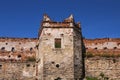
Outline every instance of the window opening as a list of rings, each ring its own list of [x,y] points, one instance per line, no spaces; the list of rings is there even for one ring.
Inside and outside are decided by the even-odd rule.
[[[97,50],[97,47],[93,48],[96,50]]]
[[[117,49],[117,47],[112,48],[115,49]]]
[[[105,50],[108,48],[106,47],[102,48]]]
[[[10,58],[12,56],[9,55],[8,57]]]
[[[56,62],[53,61],[50,63],[54,64]]]
[[[5,47],[2,47],[1,50],[4,51],[5,49]]]
[[[34,48],[30,48],[30,51],[34,50],[32,49]]]
[[[8,43],[5,44],[8,45]]]
[[[61,39],[59,38],[55,38],[55,48],[61,48]]]
[[[25,65],[28,67],[30,67],[30,64]]]
[[[18,58],[21,58],[21,55],[18,55]]]
[[[13,46],[11,50],[13,53],[15,50],[15,48]]]
[[[56,67],[59,68],[61,66],[58,64],[56,64]]]

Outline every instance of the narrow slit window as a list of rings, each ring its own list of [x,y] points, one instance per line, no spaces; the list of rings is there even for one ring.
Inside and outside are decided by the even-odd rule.
[[[61,39],[59,38],[55,38],[55,48],[61,48]]]

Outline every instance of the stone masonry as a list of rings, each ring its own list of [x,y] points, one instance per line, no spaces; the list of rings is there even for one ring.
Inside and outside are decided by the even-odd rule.
[[[82,80],[84,76],[83,75],[83,66],[82,44],[82,37],[80,28],[80,24],[79,23],[77,24],[75,23],[72,15],[68,18],[66,19],[62,22],[55,22],[50,19],[46,14],[43,19],[43,20],[39,34],[38,49],[38,54],[37,59],[41,62],[38,62],[38,79],[41,80]]]
[[[99,77],[101,73],[105,75],[104,76],[109,78],[109,80],[120,80],[120,74],[119,76],[120,70],[120,38],[113,39],[109,38],[95,39],[83,39],[82,41],[82,36],[80,23],[75,23],[74,19],[72,15],[68,18],[66,19],[62,22],[55,22],[50,19],[47,15],[44,15],[39,32],[39,34],[38,38],[13,38],[1,37],[0,40],[0,80],[81,80],[85,77],[83,76],[95,77]]]

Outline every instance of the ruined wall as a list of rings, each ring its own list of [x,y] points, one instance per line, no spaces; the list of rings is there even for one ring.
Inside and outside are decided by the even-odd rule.
[[[86,51],[85,68],[86,76],[94,77],[98,77],[98,78],[102,76],[108,78],[110,79],[108,80],[120,80],[120,73],[119,75],[120,71],[120,39],[118,38],[119,39],[104,38],[102,39],[84,39],[85,47],[86,47]]]
[[[0,38],[0,80],[35,80],[36,78],[40,80],[55,80],[59,79],[66,80],[72,80],[80,78],[84,77],[83,76],[84,69],[82,68],[84,67],[83,63],[82,54],[83,56],[82,51],[81,32],[78,31],[80,30],[73,30],[73,27],[80,29],[80,25],[79,23],[75,23],[72,14],[70,17],[66,19],[62,22],[52,22],[48,16],[44,16],[44,19],[41,28],[39,32],[39,41],[37,38],[33,39],[25,38]],[[109,78],[109,80],[120,80],[120,38],[116,39],[106,38],[102,38],[104,39],[84,39],[85,49],[86,49],[85,66],[85,70],[86,76],[95,77],[99,77],[101,76]],[[61,48],[55,48],[55,38],[60,38],[61,40]]]
[[[24,61],[28,60],[29,57],[34,57],[35,59],[35,52],[36,54],[35,49],[36,45],[38,40],[36,39],[22,38],[0,38],[0,61]]]
[[[92,57],[90,58],[86,58],[85,61],[85,66],[86,76],[92,77],[96,77],[100,78],[100,76],[102,76],[108,78],[110,80],[120,80],[120,57],[118,58],[113,58],[99,57]]]
[[[39,72],[39,77],[42,78],[43,76],[44,80],[57,80],[57,78],[62,78],[64,80],[73,80],[74,78],[74,73],[73,52],[73,36],[72,32],[73,32],[72,28],[44,28],[42,31],[41,36],[39,40],[40,44],[39,42],[39,50],[40,54],[39,52],[40,62],[41,62],[38,67],[40,74]],[[61,48],[55,48],[55,38],[60,38],[61,40]],[[42,80],[41,78],[40,80]]]
[[[37,39],[19,38],[0,38],[0,80],[4,79],[8,80],[7,79],[13,80],[14,79],[21,80],[35,80],[36,73],[38,76],[38,71],[36,67],[41,67],[43,63],[42,62],[42,58],[37,60],[40,65],[36,66],[38,65],[35,66],[35,57],[32,56],[35,56],[36,54],[35,47],[38,47],[38,43],[37,45],[38,39],[36,38]],[[120,51],[120,39],[93,39],[95,40],[88,39],[84,39],[84,41],[86,49],[86,53],[91,53],[94,55],[88,55],[85,59],[85,68],[86,76],[99,77],[103,73],[105,77],[107,77],[112,80],[119,80],[120,78],[120,74],[119,76],[120,70],[120,55],[119,57]],[[51,70],[52,69],[57,70],[56,66],[59,62],[56,60],[54,59],[59,59],[59,57],[55,57],[55,58],[49,58],[51,59],[50,63],[52,66]],[[45,41],[49,40],[51,36],[55,34],[56,33],[52,33],[51,34],[52,30],[44,31],[45,33],[43,34],[47,36],[47,38],[45,37],[42,39]],[[61,36],[63,36],[63,40],[64,39],[68,38],[66,36],[61,33],[61,29],[59,32],[60,32]],[[69,40],[73,40],[71,39],[70,38],[67,40],[65,40],[64,44],[65,43],[69,43]],[[57,55],[55,49],[52,50],[55,52],[50,54],[53,55],[53,54]],[[60,68],[62,69],[64,68],[61,66],[65,64],[60,64]],[[69,29],[67,33],[67,31],[63,31],[66,32],[65,34],[69,33]],[[102,56],[99,54],[109,54],[107,55],[102,55]],[[67,57],[69,57],[72,55],[68,55],[66,54]],[[66,46],[71,46],[70,44],[68,45],[63,45]],[[50,45],[47,44],[47,47],[51,46]],[[69,54],[71,51],[69,52],[65,51]],[[75,57],[77,61],[77,57],[75,55]],[[32,57],[34,58],[29,58],[27,57]],[[76,71],[76,73],[78,69],[77,67]],[[78,51],[81,49],[77,49]],[[115,55],[117,56],[113,56],[113,54]],[[40,69],[42,73],[42,71],[44,71]],[[41,74],[41,75],[42,76],[44,74]],[[70,36],[72,35],[70,34],[69,34]],[[40,47],[39,47],[39,48],[43,49]],[[51,55],[47,54],[49,55],[48,57]],[[58,54],[59,56],[61,55],[59,54]],[[38,49],[37,52],[39,51]],[[20,55],[22,56],[17,56]],[[80,56],[82,55],[77,55]],[[65,60],[64,58],[63,61]],[[31,61],[33,62],[28,62]],[[79,71],[81,68],[80,66],[80,68]],[[53,44],[52,46],[54,46]],[[39,56],[41,56],[40,54]],[[29,65],[30,63],[30,67]],[[68,76],[70,76],[69,74]],[[12,49],[13,48],[15,49]],[[68,49],[69,51],[69,48]],[[110,55],[112,56],[109,56]]]
[[[120,49],[120,38],[112,38],[114,39],[110,38],[103,38],[99,39],[84,39],[84,44],[85,42],[86,49]]]
[[[23,63],[19,62],[11,62],[13,63],[9,62],[0,62],[0,80],[35,80],[36,72],[35,68],[36,70],[35,66],[36,68],[35,62],[21,62]]]
[[[34,61],[36,61],[35,57],[36,53],[35,50],[37,49],[35,49],[37,41],[38,41],[37,39],[21,38],[0,38],[0,80],[35,80],[36,76],[35,78],[36,74],[36,64],[35,66],[36,62]]]
[[[117,57],[120,57],[120,39],[119,38],[117,39],[118,38],[114,39],[108,38],[105,38],[101,39],[84,39],[84,41],[86,49],[86,53],[95,55],[96,56],[108,56],[115,57],[113,56]]]

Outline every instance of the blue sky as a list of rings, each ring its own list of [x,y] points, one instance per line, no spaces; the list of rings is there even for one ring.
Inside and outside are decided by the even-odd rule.
[[[82,32],[84,37],[87,38],[103,38],[107,37],[112,38],[120,38],[120,0],[0,0],[0,37],[25,37],[32,38],[37,37],[38,33],[38,30],[40,26],[40,23],[42,19],[44,13],[48,14],[51,18],[52,20],[57,21],[62,21],[66,18],[71,14],[73,14],[76,22],[81,22],[82,28]]]

